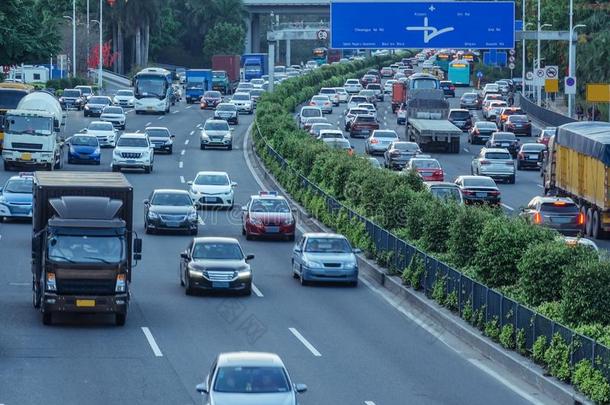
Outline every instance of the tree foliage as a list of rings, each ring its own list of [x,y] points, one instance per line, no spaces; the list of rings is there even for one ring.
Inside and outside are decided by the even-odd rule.
[[[203,49],[203,52],[206,59],[211,61],[211,56],[218,54],[239,54],[243,52],[244,47],[245,31],[242,26],[224,22],[219,22],[208,32],[205,38]]]

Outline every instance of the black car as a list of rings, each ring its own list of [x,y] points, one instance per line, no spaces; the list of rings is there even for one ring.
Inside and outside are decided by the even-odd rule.
[[[208,108],[213,109],[217,107],[222,101],[222,94],[218,91],[211,90],[213,91],[207,91],[203,94],[200,105],[201,109],[206,109]]]
[[[105,107],[112,105],[112,101],[109,97],[103,96],[92,96],[84,107],[84,116],[86,117],[91,116],[96,117],[100,117]]]
[[[472,119],[470,113],[467,109],[451,109],[449,113],[448,120],[463,131],[468,131],[472,126]]]
[[[452,82],[448,81],[440,81],[440,87],[443,91],[445,96],[450,97],[455,97],[455,87]]]
[[[387,150],[384,153],[384,167],[391,169],[400,170],[404,168],[410,159],[421,153],[421,151],[417,143],[413,142],[397,141],[391,143]]]
[[[517,153],[520,147],[520,143],[518,139],[514,133],[508,132],[495,132],[487,142],[485,146],[488,148],[503,148],[508,150],[513,158],[517,158]]]
[[[482,101],[478,93],[470,92],[462,95],[460,99],[460,108],[465,109],[481,109],[481,101]]]
[[[148,136],[150,141],[154,148],[155,152],[165,152],[169,154],[173,154],[173,144],[175,137],[168,128],[164,127],[146,127],[145,132]]]
[[[59,99],[60,104],[63,110],[74,109],[78,110],[82,110],[84,105],[85,105],[86,99],[82,94],[81,89],[64,89],[62,95]]]
[[[175,231],[184,231],[193,235],[197,235],[199,220],[198,215],[188,191],[184,190],[159,189],[153,191],[148,199],[144,200],[144,223],[146,233],[151,233],[162,230]]]
[[[490,138],[493,133],[499,131],[495,123],[486,121],[476,121],[474,125],[469,132],[468,142],[472,144],[485,144],[488,139]]]
[[[239,121],[237,108],[234,104],[228,103],[221,103],[215,108],[213,119],[221,119],[225,120],[230,124],[238,125]]]
[[[521,147],[517,155],[517,169],[519,170],[527,168],[531,168],[538,169],[540,168],[541,157],[546,149],[546,145],[539,143],[524,143]]]
[[[470,204],[483,203],[493,205],[499,205],[501,201],[501,193],[494,180],[490,177],[484,176],[465,175],[457,177],[455,184],[460,188],[465,204]]]
[[[509,115],[503,125],[504,132],[506,131],[527,136],[531,136],[532,131],[532,127],[531,122],[526,115]]]
[[[187,248],[180,256],[180,284],[185,287],[185,295],[192,295],[196,290],[205,291],[238,292],[244,295],[250,295],[252,290],[252,272],[248,261],[253,259],[255,255],[245,255],[237,239],[222,237],[201,237],[193,239]]]

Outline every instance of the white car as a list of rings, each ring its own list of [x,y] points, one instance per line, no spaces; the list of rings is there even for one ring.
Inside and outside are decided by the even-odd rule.
[[[397,82],[397,80],[391,79],[385,82],[383,90],[384,90],[384,93],[388,94],[392,94],[393,84]]]
[[[372,103],[361,103],[357,105],[357,109],[358,108],[366,109],[370,115],[373,115],[377,120],[377,111],[375,107]]]
[[[364,103],[368,103],[369,99],[365,96],[359,95],[354,95],[352,96],[351,96],[347,104],[347,109],[356,108],[359,104]]]
[[[253,88],[262,88],[265,83],[265,80],[261,78],[253,78],[255,79],[251,79],[249,83],[252,84]]]
[[[339,98],[339,102],[342,103],[346,103],[349,97],[349,95],[345,89],[346,88],[340,87],[335,88],[335,89]]]
[[[241,92],[245,92],[247,93],[251,90],[255,88],[254,86],[255,85],[250,82],[240,82],[237,87],[235,91],[235,93]]]
[[[483,93],[484,95],[488,93],[500,93],[500,89],[498,84],[494,83],[489,83],[484,86]]]
[[[337,129],[321,129],[318,136],[316,139],[320,140],[332,138],[337,139],[345,139],[345,137],[342,130]]]
[[[357,79],[348,79],[343,86],[348,93],[352,94],[356,94],[360,92],[363,88],[359,80]]]
[[[88,134],[96,136],[101,147],[114,147],[117,137],[117,131],[114,127],[110,122],[98,121],[92,121],[87,128],[82,131]]]
[[[235,105],[238,111],[249,114],[253,114],[253,103],[250,94],[245,92],[240,92],[234,94],[230,101],[231,104]]]
[[[222,119],[207,119],[200,134],[200,149],[203,150],[209,147],[222,147],[232,151],[232,136],[231,129],[227,121]]]
[[[319,94],[320,95],[324,95],[329,97],[332,102],[334,106],[338,106],[340,102],[339,96],[336,89],[334,88],[325,87],[320,89]]]
[[[123,107],[129,107],[133,108],[135,103],[135,98],[134,91],[130,89],[124,89],[122,90],[118,90],[113,99],[113,104]]]
[[[152,172],[154,160],[154,149],[147,135],[143,133],[125,133],[117,140],[115,148],[113,152],[112,165],[112,171],[115,172],[125,168],[132,169],[142,169],[147,173]]]
[[[298,116],[299,120],[299,128],[303,128],[306,121],[309,118],[319,117],[319,118],[323,117],[323,114],[321,109],[317,107],[303,106],[305,107],[302,107],[300,112]]]
[[[234,205],[234,189],[238,184],[231,181],[226,172],[210,171],[202,171],[198,172],[194,180],[187,183],[189,186],[189,194],[197,207],[215,207],[232,209]]]
[[[110,122],[113,126],[124,130],[126,125],[126,117],[122,107],[116,106],[109,106],[104,108],[100,117],[100,121]]]

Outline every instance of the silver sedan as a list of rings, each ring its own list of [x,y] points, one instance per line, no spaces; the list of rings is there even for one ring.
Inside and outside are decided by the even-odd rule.
[[[367,154],[384,153],[393,142],[399,140],[397,133],[393,130],[374,130],[370,137],[366,139],[365,144],[365,151]]]

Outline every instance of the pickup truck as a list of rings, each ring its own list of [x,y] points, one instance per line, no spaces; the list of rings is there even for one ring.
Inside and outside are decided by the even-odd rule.
[[[376,120],[374,116],[370,115],[357,115],[352,122],[350,126],[350,137],[357,137],[359,136],[365,138],[369,136],[373,131],[379,129],[379,124]]]

